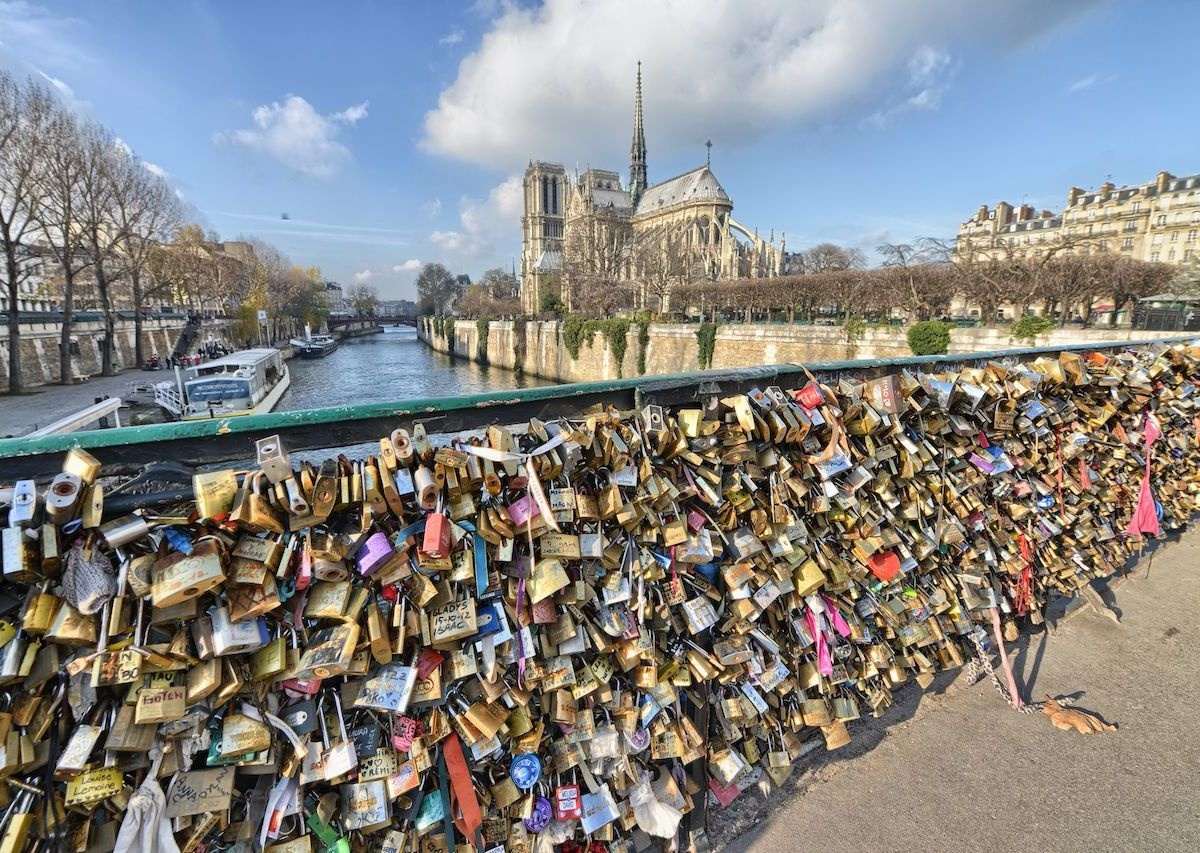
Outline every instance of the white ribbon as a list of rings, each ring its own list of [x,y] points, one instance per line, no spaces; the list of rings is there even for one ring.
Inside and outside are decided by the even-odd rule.
[[[490,447],[471,445],[464,445],[462,449],[473,454],[493,462],[518,462],[524,466],[527,482],[527,490],[536,503],[548,527],[555,532],[562,532],[551,508],[535,468],[532,463],[533,458],[546,453],[562,445],[566,439],[565,434],[561,432],[528,453],[500,450]]]

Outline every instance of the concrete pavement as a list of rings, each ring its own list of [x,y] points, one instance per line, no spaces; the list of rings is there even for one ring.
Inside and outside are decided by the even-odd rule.
[[[130,383],[136,381],[157,382],[174,378],[173,370],[146,371],[131,369],[112,377],[96,376],[82,383],[66,386],[59,385],[39,386],[17,396],[0,395],[0,437],[19,436],[92,405],[97,397],[105,396],[127,398]],[[122,408],[121,415],[122,424],[128,424],[129,414]]]
[[[1200,531],[1193,531],[1142,559],[1111,594],[1122,620],[1120,626],[1086,608],[1059,624],[1053,637],[1043,633],[1022,639],[1010,652],[1025,696],[1070,695],[1120,728],[1116,732],[1085,736],[1055,729],[1042,714],[1023,715],[1008,708],[988,681],[970,687],[964,677],[943,677],[925,695],[914,689],[903,690],[885,717],[849,723],[854,742],[833,754],[818,750],[769,803],[751,789],[725,811],[710,814],[712,840],[737,853],[807,851],[1200,851],[1200,691],[1195,652],[1200,635]]]

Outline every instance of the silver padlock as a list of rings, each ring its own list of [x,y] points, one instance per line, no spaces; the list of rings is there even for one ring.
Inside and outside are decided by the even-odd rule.
[[[261,617],[237,623],[231,621],[228,610],[224,605],[219,605],[209,610],[212,626],[213,649],[216,656],[222,656],[252,652],[267,644],[270,638],[264,622]]]
[[[283,482],[293,477],[293,473],[289,457],[283,446],[279,434],[260,439],[256,443],[257,464],[272,484]]]
[[[12,494],[12,502],[9,514],[9,527],[29,527],[33,524],[37,509],[37,500],[35,480],[21,480],[16,482]]]
[[[100,534],[108,548],[113,549],[139,540],[149,535],[151,528],[145,519],[137,515],[128,515],[102,524],[99,529]]]
[[[48,518],[57,524],[62,525],[73,518],[78,508],[83,491],[83,483],[79,477],[66,471],[57,475],[46,490],[44,496],[45,507]]]

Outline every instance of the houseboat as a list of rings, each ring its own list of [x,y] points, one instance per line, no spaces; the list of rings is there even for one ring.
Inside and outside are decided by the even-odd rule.
[[[308,359],[322,358],[336,350],[338,346],[338,341],[333,335],[325,334],[318,334],[302,339],[298,338],[292,339],[290,343],[300,357]]]
[[[239,351],[188,369],[181,375],[178,382],[162,382],[155,385],[155,402],[176,419],[193,420],[267,413],[273,410],[290,384],[289,372],[280,352],[272,347]]]

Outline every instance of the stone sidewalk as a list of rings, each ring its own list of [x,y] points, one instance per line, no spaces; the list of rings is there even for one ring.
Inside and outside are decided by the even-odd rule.
[[[57,385],[39,386],[17,396],[0,395],[0,438],[22,435],[94,404],[96,397],[105,396],[127,398],[130,382],[156,382],[174,379],[174,372],[169,370],[147,371],[132,368],[112,377],[96,376],[82,383],[66,386]],[[122,408],[121,415],[122,424],[128,425],[130,415]]]
[[[831,754],[820,748],[770,802],[749,790],[726,811],[710,813],[710,831],[718,845],[738,853],[781,851],[1200,851],[1200,682],[1193,668],[1200,629],[1200,532],[1196,530],[1142,558],[1108,597],[1121,617],[1120,626],[1084,607],[1061,623],[1052,637],[1042,632],[1009,647],[1025,696],[1070,695],[1120,728],[1116,732],[1086,736],[1054,729],[1043,715],[1023,715],[1009,709],[988,681],[970,687],[962,677],[935,682],[930,694],[903,688],[883,719],[851,722],[852,744]]]

